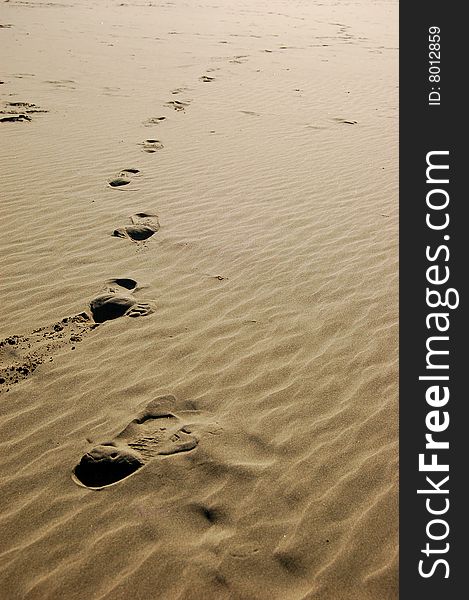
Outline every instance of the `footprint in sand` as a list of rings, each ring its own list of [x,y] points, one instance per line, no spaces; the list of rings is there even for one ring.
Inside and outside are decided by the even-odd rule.
[[[164,146],[161,141],[154,139],[148,139],[143,142],[139,144],[142,148],[143,151],[147,153],[153,153],[159,150],[164,148]]]
[[[104,291],[90,302],[91,315],[95,323],[101,323],[124,316],[134,317],[145,316],[154,312],[150,305],[151,304],[138,302],[133,293],[139,289],[136,281],[131,279],[113,279],[108,281]]]
[[[177,111],[185,111],[185,109],[189,106],[190,102],[188,101],[184,101],[174,100],[166,103],[165,106],[172,108]]]
[[[84,455],[73,471],[72,478],[78,485],[93,489],[99,489],[116,483],[132,475],[153,459],[193,450],[197,447],[199,440],[193,429],[198,429],[196,422],[199,414],[192,402],[178,402],[174,396],[169,395],[153,399],[140,414],[121,432],[114,438],[96,446]]]
[[[150,314],[154,311],[148,303],[139,303],[133,294],[139,290],[136,280],[128,278],[116,278],[107,281],[102,293],[93,299],[89,304],[90,312],[83,312],[77,315],[66,317],[49,326],[41,327],[26,335],[13,335],[0,341],[0,393],[30,376],[36,370],[39,365],[52,361],[54,356],[68,347],[75,351],[76,344],[82,341],[84,337],[104,321],[124,316],[138,317]]]
[[[215,80],[215,77],[206,75],[204,75],[200,77],[199,80],[203,82],[211,82]]]
[[[166,120],[166,116],[163,116],[159,117],[151,117],[144,121],[143,124],[144,126],[149,127],[160,124],[161,123]]]
[[[136,168],[127,168],[122,170],[114,177],[108,180],[108,184],[110,187],[117,188],[125,186],[131,183],[133,175],[140,173],[140,170]]]
[[[127,238],[135,242],[143,242],[156,233],[160,228],[158,217],[156,214],[140,212],[130,216],[130,218],[132,225],[114,230],[112,236],[123,238]]]

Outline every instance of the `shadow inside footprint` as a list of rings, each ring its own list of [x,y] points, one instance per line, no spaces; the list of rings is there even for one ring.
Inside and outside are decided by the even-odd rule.
[[[101,487],[109,485],[118,481],[130,475],[143,466],[143,462],[137,453],[125,448],[119,449],[112,445],[107,445],[103,444],[94,448],[88,453],[84,455],[74,471],[75,475],[79,481],[88,487]]]
[[[143,241],[155,234],[158,230],[157,226],[143,225],[134,225],[123,228],[116,229],[113,233],[114,237],[121,237],[123,238],[128,237],[134,241]]]
[[[130,278],[114,278],[107,281],[108,286],[112,286],[116,285],[119,287],[124,288],[128,290],[135,290],[137,287],[137,281]],[[114,292],[116,289],[111,288],[108,290]]]
[[[112,320],[124,316],[138,317],[139,316],[145,316],[153,312],[149,304],[143,303],[138,303],[136,299],[131,296],[113,292],[102,294],[93,299],[90,303],[90,307],[95,323],[102,323],[108,320]]]
[[[150,402],[141,414],[111,441],[98,445],[84,455],[73,471],[73,480],[78,484],[95,490],[118,482],[139,470],[149,461],[158,456],[167,456],[192,450],[198,445],[198,438],[192,434],[192,426],[185,424],[181,417],[172,411],[176,403],[174,396],[163,396]],[[196,414],[195,410],[185,410],[181,416]]]

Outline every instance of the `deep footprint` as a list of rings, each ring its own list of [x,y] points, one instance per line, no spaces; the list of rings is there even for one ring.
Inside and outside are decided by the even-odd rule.
[[[90,307],[93,319],[95,323],[99,323],[125,316],[133,317],[146,316],[153,312],[150,304],[138,302],[132,293],[136,288],[130,290],[124,286],[114,287],[108,286],[105,292],[94,298],[90,303]]]
[[[157,214],[145,213],[136,213],[130,217],[132,225],[114,230],[112,236],[123,238],[127,238],[135,242],[142,242],[153,236],[160,228]]]
[[[198,414],[191,403],[179,404],[183,410],[178,413],[174,412],[177,404],[175,396],[162,396],[150,402],[137,418],[131,421],[129,425],[112,440],[96,446],[84,455],[73,471],[72,479],[78,484],[93,489],[99,489],[116,483],[135,473],[151,460],[159,456],[167,456],[193,450],[197,447],[199,440],[193,433],[192,418]]]

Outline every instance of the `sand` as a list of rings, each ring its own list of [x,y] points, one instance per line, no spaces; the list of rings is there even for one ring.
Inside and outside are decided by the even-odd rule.
[[[397,599],[397,326],[397,84],[397,1],[311,2],[301,0],[178,2],[98,0],[8,1],[0,6],[1,271],[0,380],[0,596],[5,599],[382,600]],[[76,478],[82,460],[100,463],[85,485]]]

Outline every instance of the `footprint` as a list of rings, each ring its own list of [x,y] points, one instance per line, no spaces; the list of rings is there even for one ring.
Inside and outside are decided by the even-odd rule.
[[[115,188],[124,186],[130,184],[132,180],[132,175],[136,175],[140,172],[139,169],[133,168],[128,168],[120,171],[118,175],[112,179],[108,180],[108,185]]]
[[[213,77],[206,75],[204,75],[199,78],[201,82],[211,82],[215,80],[215,77]]]
[[[164,146],[161,141],[154,139],[148,139],[143,142],[139,144],[142,148],[143,151],[147,153],[153,153],[159,150],[164,148]]]
[[[136,213],[130,217],[132,225],[114,230],[112,236],[123,238],[128,238],[135,242],[139,242],[144,241],[156,233],[160,228],[158,217],[156,214],[146,213]]]
[[[143,124],[144,126],[148,127],[162,123],[166,119],[165,115],[160,117],[151,117],[144,121]]]
[[[182,101],[174,100],[166,103],[165,106],[172,108],[177,111],[185,111],[186,107],[188,107],[190,103],[190,102],[186,101]]]
[[[197,447],[200,438],[192,432],[194,428],[193,420],[199,415],[192,402],[179,403],[174,396],[167,395],[152,400],[140,414],[121,432],[113,440],[97,445],[84,455],[73,471],[72,478],[75,483],[93,489],[99,489],[116,483],[135,473],[154,458],[192,451]],[[181,410],[174,412],[178,404]]]
[[[133,296],[133,292],[137,291],[137,284],[134,280],[122,278],[108,281],[106,286],[103,292],[92,300],[89,305],[94,322],[98,324],[124,316],[134,317],[145,316],[154,313],[149,303],[139,303],[137,299]]]

